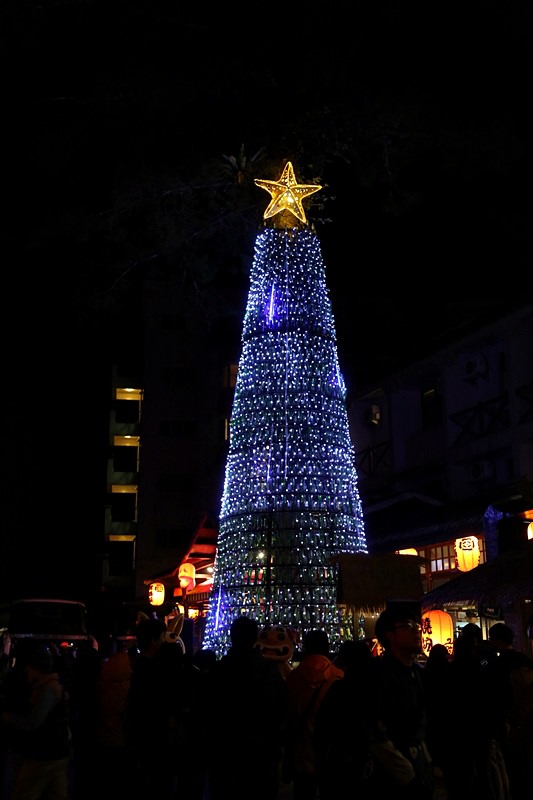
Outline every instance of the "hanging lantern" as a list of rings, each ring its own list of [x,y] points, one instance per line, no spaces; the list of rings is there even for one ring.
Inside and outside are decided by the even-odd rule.
[[[178,575],[181,588],[189,591],[196,586],[196,579],[195,581],[196,573],[194,564],[187,562],[180,564]]]
[[[443,644],[451,655],[453,651],[454,625],[452,618],[448,613],[441,610],[433,610],[426,613],[422,620],[422,648],[425,655],[429,655],[431,648],[436,644]]]
[[[457,567],[461,572],[466,572],[478,566],[480,556],[478,538],[474,535],[455,539],[455,550]]]
[[[165,597],[165,588],[164,584],[158,582],[154,582],[149,585],[149,601],[151,605],[158,606],[162,605],[164,601]]]

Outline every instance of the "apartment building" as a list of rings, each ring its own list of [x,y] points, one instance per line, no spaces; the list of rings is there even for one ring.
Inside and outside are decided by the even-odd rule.
[[[357,452],[357,467],[364,507],[367,540],[370,552],[393,552],[407,549],[425,558],[425,591],[432,591],[458,575],[458,548],[475,549],[468,568],[525,545],[533,536],[533,306],[528,306],[489,324],[365,388],[352,399],[349,413],[352,436]],[[510,623],[533,613],[532,598],[524,597],[525,608],[490,608],[458,607],[454,610],[457,627],[477,616],[486,628],[492,618],[505,617]]]

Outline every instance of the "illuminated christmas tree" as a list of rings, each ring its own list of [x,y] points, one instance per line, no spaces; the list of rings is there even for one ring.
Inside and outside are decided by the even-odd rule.
[[[338,363],[335,326],[318,236],[308,227],[301,200],[322,188],[318,185],[297,184],[292,164],[287,162],[279,181],[255,180],[256,184],[271,193],[271,201],[264,214],[265,226],[256,239],[230,427],[229,446],[221,508],[213,583],[203,645],[221,654],[228,650],[231,620],[242,614],[256,618],[260,625],[279,624],[294,627],[303,635],[312,628],[326,629],[333,650],[344,639],[353,637],[353,631],[344,623],[336,603],[338,565],[332,557],[342,553],[367,552],[363,518],[345,400],[345,387]]]

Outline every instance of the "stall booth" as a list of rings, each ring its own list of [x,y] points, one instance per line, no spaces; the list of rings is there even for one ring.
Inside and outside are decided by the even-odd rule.
[[[441,609],[451,613],[459,627],[465,622],[474,621],[481,627],[484,638],[487,638],[488,629],[497,621],[503,621],[511,627],[515,633],[514,646],[533,658],[533,541],[529,541],[516,548],[497,556],[467,572],[463,573],[425,594],[422,599],[422,606],[424,613],[433,609]]]

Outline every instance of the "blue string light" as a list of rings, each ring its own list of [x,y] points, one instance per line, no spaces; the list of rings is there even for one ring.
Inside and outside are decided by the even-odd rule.
[[[330,558],[340,553],[367,552],[362,510],[357,485],[354,451],[349,432],[345,387],[338,361],[335,327],[319,240],[310,229],[265,229],[257,236],[242,334],[242,346],[230,425],[230,435],[221,508],[214,580],[203,645],[222,655],[229,647],[229,629],[233,618],[243,614],[256,618],[260,624],[280,624],[297,628],[302,636],[312,627],[327,630],[333,649],[345,638],[353,638],[353,632],[347,629],[336,602],[338,567]]]

